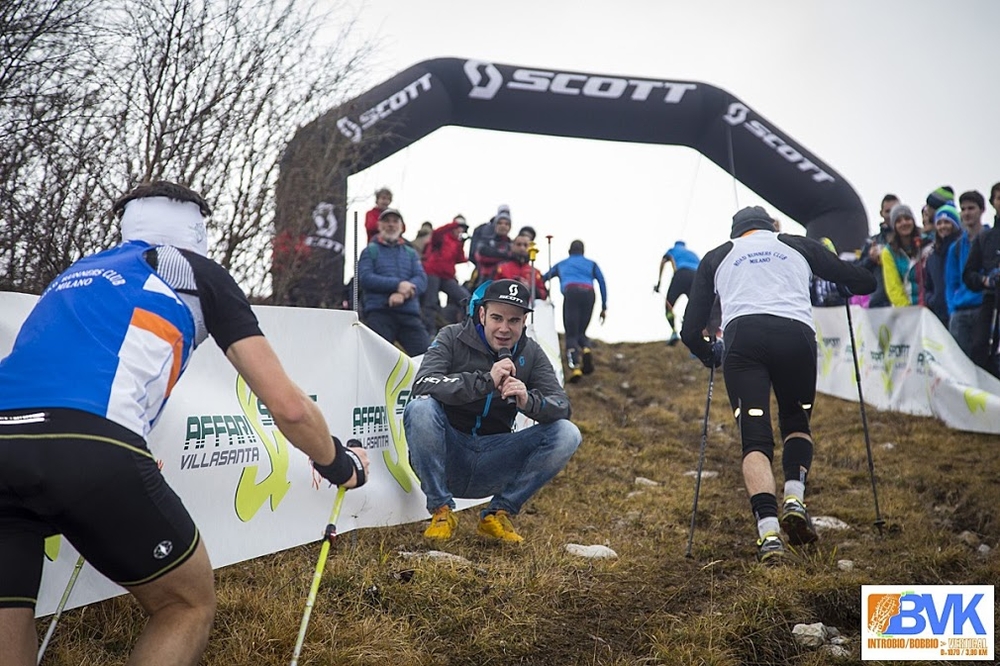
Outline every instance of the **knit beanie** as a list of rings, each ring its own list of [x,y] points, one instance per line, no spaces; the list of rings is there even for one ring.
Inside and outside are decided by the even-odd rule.
[[[955,195],[953,187],[949,185],[945,185],[937,188],[926,197],[926,204],[935,210],[945,204],[955,200]]]
[[[939,207],[936,212],[934,218],[935,224],[938,220],[945,219],[950,221],[955,226],[956,230],[960,230],[960,216],[958,211],[952,203],[946,203]]]
[[[890,212],[890,224],[894,231],[897,222],[901,217],[906,216],[915,221],[915,218],[911,209],[908,205],[900,203],[893,206]]]
[[[733,217],[733,223],[730,238],[734,239],[739,237],[751,230],[758,230],[775,231],[774,221],[761,206],[753,206],[744,208],[736,213]]]

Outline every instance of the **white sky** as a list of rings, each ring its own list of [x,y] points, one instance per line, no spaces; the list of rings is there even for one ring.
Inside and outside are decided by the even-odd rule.
[[[918,211],[927,193],[943,183],[987,193],[1000,178],[1000,165],[991,131],[1000,110],[1000,49],[996,42],[1000,3],[992,0],[857,0],[748,2],[669,0],[510,0],[500,3],[441,0],[358,0],[352,6],[360,12],[357,38],[378,42],[368,88],[421,61],[441,57],[467,58],[525,67],[705,82],[731,92],[844,176],[858,190],[874,230],[881,196],[891,190]],[[374,204],[373,189],[388,184],[413,236],[424,219],[440,226],[462,212],[473,227],[493,216],[499,203],[510,204],[514,230],[528,223],[539,232],[540,250],[536,264],[543,272],[550,266],[545,234],[552,234],[552,263],[565,258],[570,241],[580,238],[607,278],[609,293],[608,323],[600,327],[596,314],[587,334],[606,342],[659,340],[669,335],[661,306],[671,272],[666,268],[661,296],[651,293],[661,256],[679,238],[701,255],[727,239],[732,215],[741,206],[761,204],[781,220],[785,231],[803,230],[693,149],[529,135],[445,127],[349,180],[348,252],[353,253],[352,212],[362,215]]]

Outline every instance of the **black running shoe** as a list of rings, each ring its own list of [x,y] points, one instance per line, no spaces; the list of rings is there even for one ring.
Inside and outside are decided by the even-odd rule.
[[[779,535],[775,533],[766,535],[757,541],[758,550],[757,555],[758,561],[763,564],[774,564],[779,562],[786,552],[783,544]]]
[[[785,497],[781,512],[780,525],[787,535],[789,544],[794,546],[810,544],[818,539],[817,533],[804,503],[794,497]]]

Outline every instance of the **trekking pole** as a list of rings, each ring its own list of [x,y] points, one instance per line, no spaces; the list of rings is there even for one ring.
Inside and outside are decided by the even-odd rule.
[[[707,395],[706,406],[696,479],[696,483],[693,506],[688,539],[685,555],[688,559],[692,557],[692,548],[699,494],[707,442],[707,433],[710,407],[712,398],[715,366],[710,367],[710,374]]]
[[[68,601],[70,595],[85,561],[81,554],[77,560],[68,583],[60,600],[57,607],[53,618],[37,653],[36,664],[40,664],[49,643],[54,632],[58,621]]]
[[[354,210],[354,275],[352,283],[352,299],[353,309],[355,313],[360,312],[358,300],[359,292],[358,267],[359,259],[359,240],[358,235],[359,229],[358,212]]]
[[[314,606],[325,565],[332,542],[337,538],[336,525],[344,498],[346,490],[345,486],[339,486],[329,521],[324,532],[324,539],[312,582],[307,598],[306,604],[291,662],[291,666],[297,666],[312,610]]]
[[[856,379],[858,389],[860,409],[864,434],[867,453],[868,465],[873,493],[876,518],[874,523],[881,537],[885,523],[880,513],[874,469],[873,457],[868,427],[857,352],[854,335],[849,299],[845,304]]]
[[[535,262],[538,251],[535,242],[532,240],[529,245],[528,255],[530,264],[530,301],[533,309],[536,296],[536,277]],[[530,320],[533,324],[534,311],[530,312]]]
[[[552,268],[552,254],[551,252],[553,235],[546,235],[548,250],[548,271],[551,272]]]

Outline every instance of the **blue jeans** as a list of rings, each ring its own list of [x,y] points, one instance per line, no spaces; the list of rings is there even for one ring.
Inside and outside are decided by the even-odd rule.
[[[458,431],[450,425],[443,407],[436,399],[422,397],[411,400],[404,409],[404,425],[411,464],[419,479],[427,500],[429,513],[444,505],[455,508],[454,497],[474,499],[494,495],[485,513],[504,510],[515,516],[526,501],[554,477],[566,464],[581,443],[582,437],[579,430],[572,422],[564,419],[544,424],[540,423],[516,432],[476,436]]]
[[[409,356],[418,356],[425,352],[430,343],[429,337],[419,314],[389,309],[378,309],[365,313],[364,323],[373,331],[391,343],[398,341]]]
[[[974,345],[975,331],[979,315],[979,307],[973,307],[954,311],[950,317],[949,322],[949,331],[961,349],[970,359],[974,359]]]

